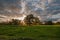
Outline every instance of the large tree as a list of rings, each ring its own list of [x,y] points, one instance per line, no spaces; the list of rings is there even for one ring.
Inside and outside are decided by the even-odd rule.
[[[26,16],[24,20],[24,22],[28,25],[35,25],[40,23],[40,22],[39,18],[33,16],[33,14],[30,14]]]

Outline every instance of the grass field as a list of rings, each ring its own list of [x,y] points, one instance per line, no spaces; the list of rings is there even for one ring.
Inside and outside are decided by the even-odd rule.
[[[60,40],[60,26],[56,25],[47,25],[35,26],[24,26],[12,25],[0,25],[0,40]]]

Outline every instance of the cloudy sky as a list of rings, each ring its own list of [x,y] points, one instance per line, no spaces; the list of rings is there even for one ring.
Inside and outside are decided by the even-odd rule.
[[[8,19],[14,18],[18,18],[19,16],[19,18],[23,16],[23,14],[28,15],[26,14],[31,14],[31,13],[35,15],[36,16],[40,16],[41,20],[59,20],[60,18],[60,0],[0,0],[0,21],[4,20],[2,21],[4,21]]]

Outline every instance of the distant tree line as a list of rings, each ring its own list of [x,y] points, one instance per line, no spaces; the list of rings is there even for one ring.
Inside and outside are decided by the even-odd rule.
[[[22,20],[12,19],[12,21],[8,22],[4,22],[0,23],[0,25],[60,25],[60,22],[54,23],[51,21],[46,21],[43,23],[40,21],[38,17],[34,17],[34,15],[32,14],[28,14],[30,15],[27,15],[23,21],[24,22],[20,21]]]

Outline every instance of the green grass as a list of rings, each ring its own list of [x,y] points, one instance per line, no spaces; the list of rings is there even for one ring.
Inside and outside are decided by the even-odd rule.
[[[60,26],[58,25],[46,25],[34,26],[24,26],[12,25],[0,25],[0,40],[60,40]]]

